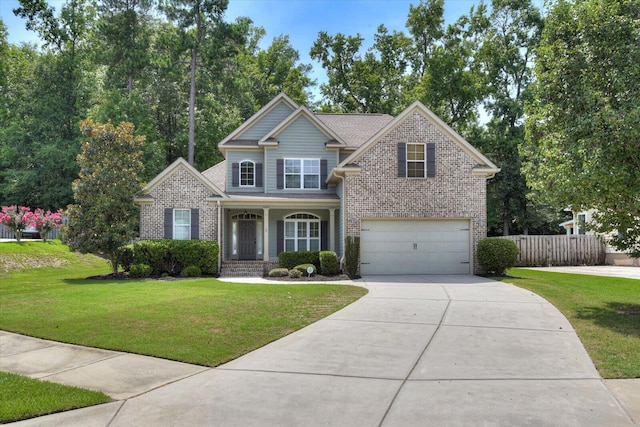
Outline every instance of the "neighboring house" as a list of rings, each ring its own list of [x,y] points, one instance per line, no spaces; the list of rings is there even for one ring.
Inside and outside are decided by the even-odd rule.
[[[218,144],[225,160],[200,173],[182,159],[177,160],[150,182],[136,201],[141,207],[140,238],[204,239],[219,241],[222,261],[251,260],[276,261],[279,252],[330,249],[344,256],[344,241],[347,236],[361,237],[361,274],[470,274],[480,271],[474,257],[478,240],[486,237],[486,180],[500,171],[497,167],[418,101],[396,117],[383,114],[335,114],[315,113],[281,93]]]
[[[560,224],[559,225],[565,228],[567,235],[572,235],[595,234],[594,232],[587,230],[586,224],[590,222],[595,211],[593,210],[587,210],[589,211],[572,212],[573,218]],[[606,242],[606,235],[605,237],[605,263],[610,265],[631,266],[640,266],[640,259],[630,257],[627,253],[614,248]]]

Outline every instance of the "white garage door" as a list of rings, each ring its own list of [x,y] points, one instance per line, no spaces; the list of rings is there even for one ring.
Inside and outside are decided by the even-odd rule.
[[[363,220],[361,227],[361,275],[396,274],[470,274],[470,229],[468,220]]]

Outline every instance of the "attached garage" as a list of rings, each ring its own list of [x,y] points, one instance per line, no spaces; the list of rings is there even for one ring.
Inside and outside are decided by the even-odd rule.
[[[471,265],[470,224],[469,220],[361,220],[361,275],[408,274],[471,274]]]

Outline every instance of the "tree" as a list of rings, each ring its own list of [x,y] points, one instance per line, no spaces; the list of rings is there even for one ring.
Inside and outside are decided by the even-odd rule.
[[[634,0],[610,1],[595,0],[575,1],[560,0],[549,11],[537,56],[536,67],[538,81],[535,87],[535,101],[530,104],[526,143],[522,150],[526,160],[525,169],[528,183],[557,206],[568,207],[576,211],[596,209],[591,229],[603,233],[616,233],[610,242],[614,247],[629,252],[632,256],[640,257],[640,138],[640,84],[640,3]]]
[[[69,242],[72,250],[84,253],[95,253],[103,256],[110,262],[113,272],[117,273],[117,260],[118,248],[129,243],[136,236],[138,227],[138,210],[132,199],[143,188],[137,174],[144,168],[141,161],[144,137],[134,135],[134,126],[130,123],[121,123],[116,127],[109,123],[105,124],[95,123],[89,119],[81,122],[80,127],[85,138],[78,159],[80,170],[79,177],[73,184],[75,204],[71,205],[68,210],[69,220],[65,235]]]
[[[486,84],[489,89],[488,96],[485,101],[485,109],[492,115],[487,127],[486,145],[482,147],[487,155],[501,168],[501,172],[488,183],[488,205],[493,212],[489,215],[500,220],[502,227],[502,235],[508,235],[514,232],[527,233],[533,223],[536,209],[532,204],[533,197],[529,197],[530,190],[521,171],[521,158],[518,149],[524,139],[524,105],[530,98],[529,86],[533,78],[532,60],[534,51],[539,41],[543,23],[539,10],[532,5],[531,0],[493,0],[491,13],[488,18],[490,24],[485,33],[478,56],[486,74]]]
[[[192,165],[194,164],[196,108],[196,81],[199,51],[209,33],[224,25],[222,18],[228,4],[228,0],[166,0],[161,7],[169,19],[175,22],[182,31],[184,45],[190,52],[190,58],[189,67],[190,71],[189,122],[188,153],[188,162]]]
[[[354,36],[346,36],[340,33],[333,36],[321,31],[310,52],[312,58],[320,61],[328,76],[328,83],[320,86],[321,92],[328,102],[324,109],[344,112],[383,113],[393,114],[402,110],[401,95],[405,80],[405,72],[408,66],[407,50],[411,42],[404,34],[395,31],[390,34],[384,25],[380,25],[377,30],[374,43],[363,56],[360,51],[364,39],[358,34]]]

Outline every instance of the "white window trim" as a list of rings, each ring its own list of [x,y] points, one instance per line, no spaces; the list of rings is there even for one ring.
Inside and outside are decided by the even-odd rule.
[[[243,160],[239,162],[238,171],[239,176],[238,177],[238,181],[239,187],[243,187],[247,188],[251,187],[255,187],[256,179],[256,169],[255,162],[251,160]],[[243,184],[242,181],[242,168],[244,163],[250,163],[252,168],[253,178],[253,183],[251,184]]]
[[[285,158],[283,167],[284,169],[284,189],[318,190],[321,189],[322,185],[321,181],[321,163],[320,159],[316,158]],[[305,176],[318,176],[318,186],[313,188],[304,188],[304,180]],[[286,173],[287,165],[287,161],[300,161],[300,173]],[[318,173],[305,173],[304,166],[304,161],[313,161],[317,162]],[[289,187],[287,184],[287,176],[300,176],[300,187]]]
[[[426,144],[422,143],[406,143],[406,174],[407,178],[412,179],[425,179],[427,176],[427,157]],[[424,160],[409,160],[409,146],[422,146],[423,150],[423,154]],[[423,167],[423,176],[409,176],[409,170],[410,172],[409,163],[422,163]]]
[[[288,215],[284,219],[284,249],[287,250],[287,241],[294,241],[294,247],[293,251],[298,252],[299,250],[299,241],[306,241],[306,251],[311,251],[311,241],[318,241],[318,250],[322,250],[321,246],[322,244],[322,233],[320,217],[313,214],[303,213],[296,213]],[[302,238],[298,236],[299,224],[301,223],[306,223],[307,236]],[[294,236],[292,237],[287,237],[287,223],[295,223]],[[311,223],[317,223],[318,237],[310,237]],[[302,216],[299,218],[296,216]]]
[[[173,239],[178,240],[191,240],[191,209],[174,209],[173,212]],[[176,220],[176,216],[177,212],[182,212],[184,211],[188,212],[187,219],[188,217],[188,224],[178,224]],[[177,232],[176,234],[177,227],[182,227],[186,228],[187,232],[187,238],[183,239],[176,238]]]

